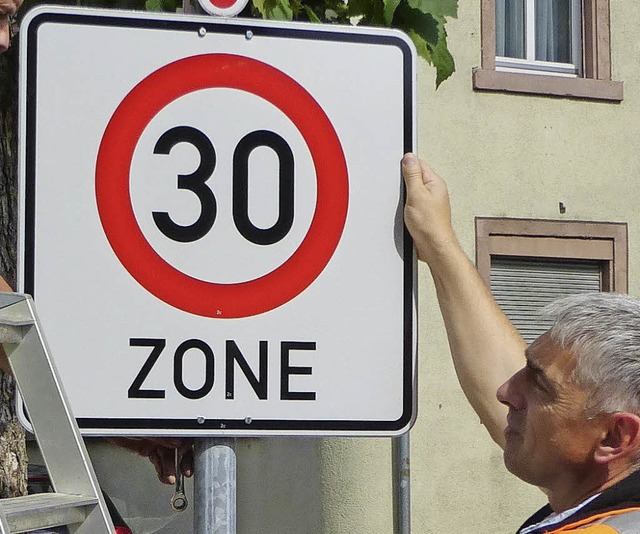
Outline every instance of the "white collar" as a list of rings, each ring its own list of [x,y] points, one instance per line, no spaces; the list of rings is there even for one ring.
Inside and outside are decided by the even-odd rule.
[[[540,528],[559,523],[585,506],[601,494],[597,494],[590,497],[576,506],[572,508],[559,513],[554,512],[541,521],[518,531],[518,534],[529,534],[534,532]]]

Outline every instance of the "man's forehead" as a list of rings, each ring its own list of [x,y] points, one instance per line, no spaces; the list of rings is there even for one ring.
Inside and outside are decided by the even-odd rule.
[[[525,351],[525,356],[526,354],[528,360],[530,356],[532,359],[538,358],[540,354],[545,354],[551,352],[556,352],[553,350],[558,348],[555,343],[551,340],[550,333],[547,331],[538,337],[532,342],[528,346]]]
[[[542,370],[551,367],[551,366],[561,368],[565,370],[572,370],[575,366],[576,361],[575,357],[571,351],[564,349],[551,338],[548,331],[532,342],[525,351],[525,356],[528,364],[531,368]]]

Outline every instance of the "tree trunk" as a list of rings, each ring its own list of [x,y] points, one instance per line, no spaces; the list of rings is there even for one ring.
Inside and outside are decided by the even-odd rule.
[[[0,55],[0,273],[11,286],[15,288],[16,277],[17,195],[17,57],[18,48],[16,42],[8,52]],[[27,468],[28,462],[26,452],[25,433],[15,417],[15,385],[12,377],[0,372],[0,498],[13,497],[27,494]]]

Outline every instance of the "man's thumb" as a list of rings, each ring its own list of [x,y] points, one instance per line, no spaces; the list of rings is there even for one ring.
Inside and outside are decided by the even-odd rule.
[[[402,160],[402,172],[407,188],[410,188],[424,185],[423,181],[422,170],[418,158],[412,153],[406,153]]]

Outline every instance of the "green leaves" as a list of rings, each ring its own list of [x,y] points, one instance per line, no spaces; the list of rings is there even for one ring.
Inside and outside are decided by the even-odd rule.
[[[289,2],[289,0],[253,0],[253,4],[257,9],[262,17],[263,19],[286,20],[293,20],[293,11]]]
[[[396,11],[396,22],[410,37],[414,43],[419,55],[424,58],[437,69],[436,88],[455,71],[455,62],[448,49],[446,32],[445,28],[446,20],[444,16],[425,11],[427,5],[431,2],[440,4],[457,2],[454,0],[410,0],[402,2]],[[439,7],[447,7],[451,10],[451,6],[440,5]]]
[[[457,8],[458,0],[411,0],[407,3],[413,8],[423,13],[432,15],[434,17],[448,17],[457,18]]]
[[[299,20],[317,23],[332,23],[395,27],[404,31],[413,41],[419,55],[436,68],[436,88],[455,71],[455,62],[448,48],[446,28],[447,19],[457,17],[458,5],[459,0],[251,0],[250,4],[241,15],[276,20]],[[182,0],[50,0],[48,1],[89,6],[112,7],[174,12],[182,4]],[[25,4],[38,2],[38,0],[25,0]]]
[[[285,20],[303,20],[313,22],[334,22],[344,24],[352,24],[396,27],[406,32],[413,41],[420,56],[424,58],[436,68],[436,88],[455,71],[455,62],[448,49],[446,28],[447,18],[457,18],[458,0],[251,0],[262,18]]]
[[[409,35],[416,47],[418,54],[436,68],[436,88],[455,71],[455,62],[448,49],[446,28],[447,18],[457,18],[458,0],[251,0],[251,7],[242,13],[243,17],[249,14],[257,17],[274,20],[299,20],[317,23],[331,23],[382,26],[399,28]],[[127,4],[144,3],[146,10],[173,11],[181,4],[181,0],[80,0],[105,5],[109,3]]]
[[[396,10],[401,0],[384,0],[384,8],[383,12],[384,16],[384,23],[389,26],[392,24],[393,18]]]
[[[178,0],[145,0],[145,9],[149,11],[171,11],[175,12],[177,7],[183,3]]]
[[[441,29],[442,34],[435,48],[432,49],[431,54],[431,63],[435,66],[437,71],[436,82],[436,89],[445,80],[455,72],[455,62],[453,57],[448,49],[446,37],[446,32],[443,25]]]

